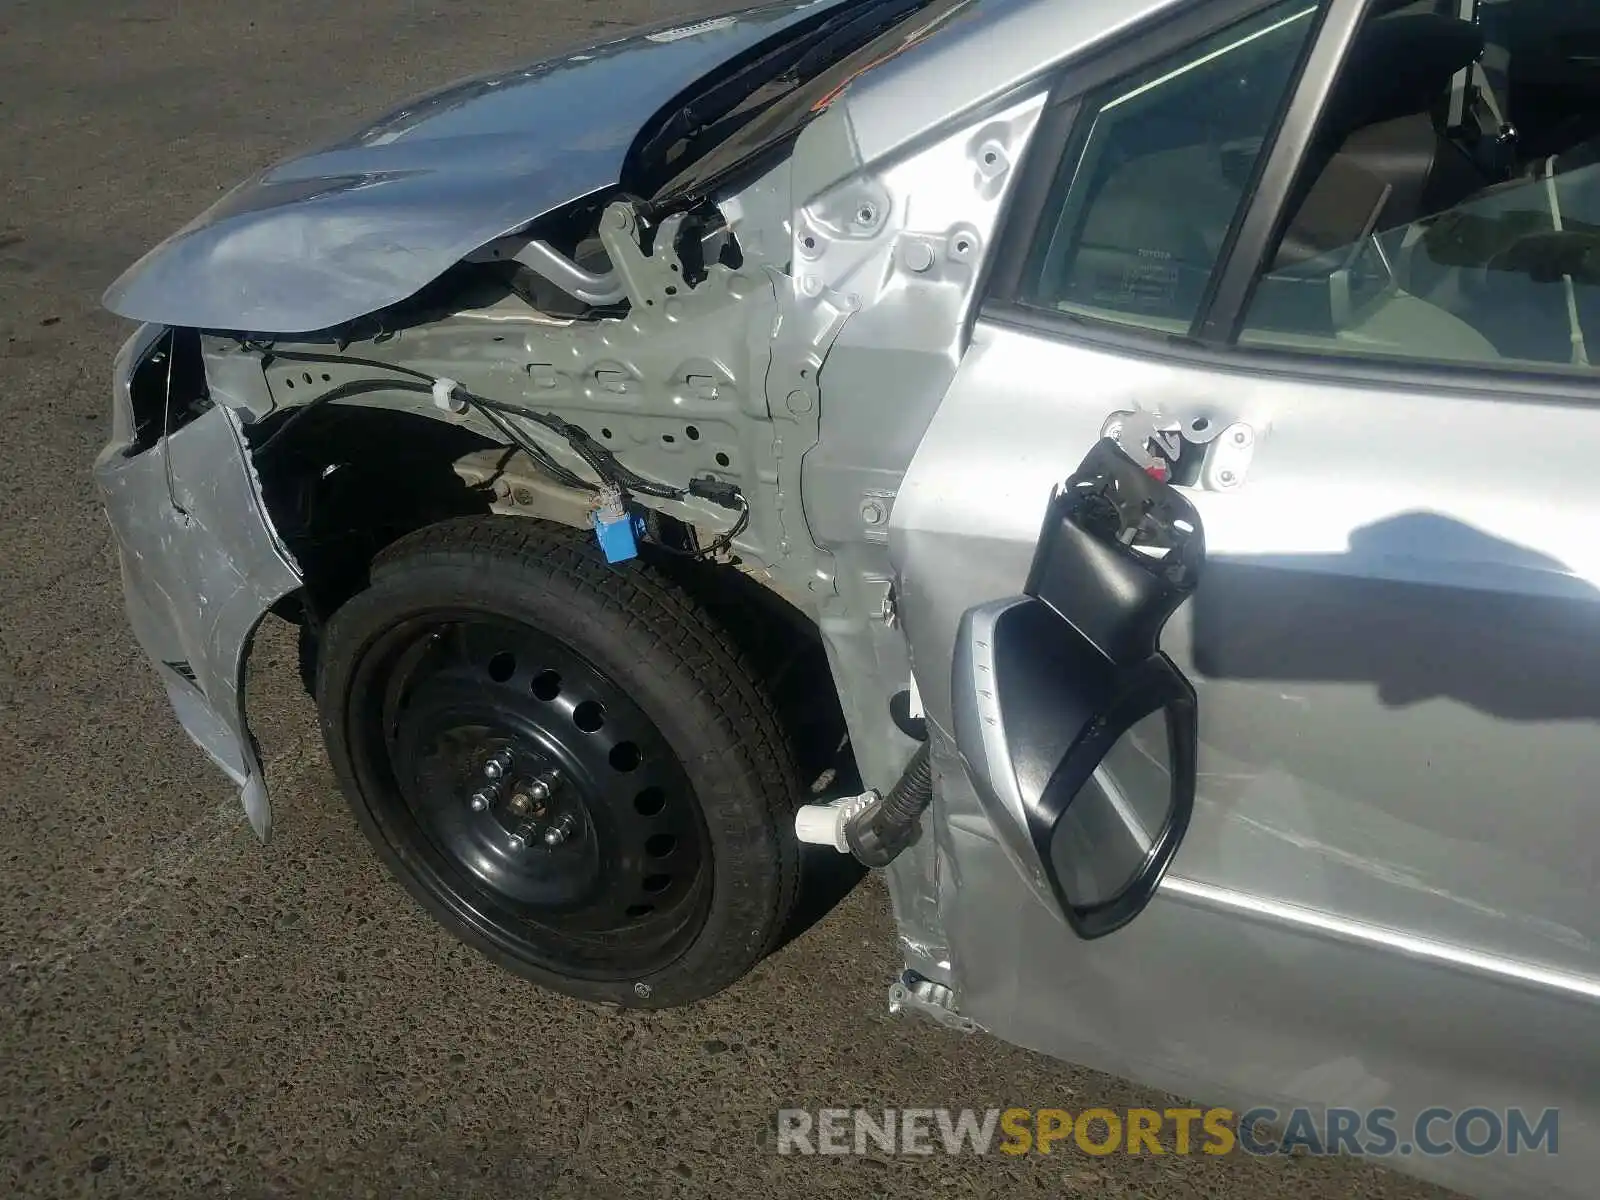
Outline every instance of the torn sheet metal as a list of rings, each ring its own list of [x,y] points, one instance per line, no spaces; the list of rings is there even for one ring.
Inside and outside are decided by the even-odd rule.
[[[120,435],[99,455],[94,472],[117,543],[128,616],[139,642],[156,665],[179,720],[190,737],[237,783],[252,826],[264,840],[270,831],[270,809],[257,753],[245,716],[244,666],[255,629],[272,605],[301,586],[300,574],[266,517],[236,412],[220,403],[140,455],[125,458],[128,441]],[[163,331],[145,326],[126,345],[116,364],[117,431],[132,429],[129,378],[138,359],[149,352]]]

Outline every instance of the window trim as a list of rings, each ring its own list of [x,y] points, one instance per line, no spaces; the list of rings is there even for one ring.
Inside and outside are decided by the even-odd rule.
[[[1098,48],[1091,59],[1057,69],[1057,76],[1029,146],[1002,225],[979,312],[985,316],[1016,308],[1050,321],[1059,315],[1023,304],[1019,297],[1033,249],[1047,217],[1051,193],[1066,159],[1078,145],[1084,100],[1097,90],[1276,6],[1283,0],[1206,0],[1175,14],[1152,19],[1125,33],[1115,44]],[[1316,85],[1311,120],[1295,139],[1301,146],[1309,140],[1334,72],[1315,80],[1311,74],[1332,13],[1339,8],[1360,7],[1364,0],[1307,0],[1321,5],[1277,123],[1268,133],[1267,151],[1257,163],[1245,193],[1246,199],[1230,227],[1187,338],[1139,328],[1136,323],[1094,322],[1059,313],[1062,326],[1079,332],[1089,325],[1117,332],[1130,331],[1149,341],[1193,341],[1216,308],[1220,286],[1246,231],[1256,237],[1249,220],[1294,116],[1309,85]],[[1286,195],[1295,173],[1291,164],[1281,190]],[[1359,18],[1349,22],[1352,33]]]
[[[1234,234],[1234,245],[1227,247],[1213,278],[1214,290],[1210,306],[1203,306],[1192,333],[1201,341],[1235,347],[1259,280],[1259,269],[1290,219],[1289,199],[1326,104],[1372,0],[1329,0],[1280,126]]]
[[[1050,92],[1022,162],[1017,181],[1000,216],[1000,229],[981,294],[980,310],[1026,308],[1018,299],[1036,237],[1040,230],[1060,167],[1077,142],[1078,122],[1085,98],[1099,89],[1270,8],[1282,0],[1200,0],[1175,14],[1162,12],[1092,50],[1088,58],[1057,66]],[[1232,247],[1231,240],[1223,245],[1213,277],[1221,273]],[[1324,4],[1348,3],[1352,0],[1319,0]],[[1151,330],[1147,335],[1161,341],[1162,335]],[[1313,30],[1313,44],[1321,31]]]
[[[1144,359],[1251,380],[1276,379],[1288,384],[1306,384],[1451,396],[1469,399],[1505,400],[1595,409],[1600,403],[1600,372],[1592,378],[1570,368],[1525,366],[1439,359],[1362,357],[1208,342],[1168,335],[1130,325],[1114,325],[1009,303],[982,312],[982,319],[992,325],[1047,337],[1062,343],[1095,348],[1131,359]]]
[[[1001,216],[1000,235],[968,329],[979,320],[1135,358],[1154,359],[1214,372],[1303,383],[1594,408],[1600,400],[1600,371],[1590,376],[1565,366],[1326,354],[1237,344],[1256,287],[1258,268],[1288,217],[1286,201],[1304,152],[1361,21],[1380,0],[1328,0],[1272,149],[1258,167],[1261,174],[1212,276],[1216,292],[1186,336],[1031,307],[1016,301],[1030,249],[1041,223],[1053,183],[1072,140],[1085,95],[1273,5],[1276,0],[1210,0],[1154,27],[1148,22],[1097,53],[1092,61],[1061,68],[1023,161],[1017,184]]]

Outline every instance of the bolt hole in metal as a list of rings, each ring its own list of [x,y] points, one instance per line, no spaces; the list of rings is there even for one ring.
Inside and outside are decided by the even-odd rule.
[[[664,290],[666,295],[671,296],[675,296],[678,291],[677,287],[673,285],[667,285]]]
[[[687,438],[692,441],[697,441],[700,437],[700,432],[696,426],[691,425],[686,427],[685,432]]]
[[[807,250],[815,249],[816,245],[816,239],[812,236],[808,235],[801,240],[803,245]]]
[[[608,428],[602,428],[600,432],[603,440],[611,440],[613,436],[612,431]]]
[[[659,730],[623,687],[563,643],[528,627],[498,619],[457,619],[441,614],[405,623],[378,641],[353,681],[350,703],[366,764],[379,763],[391,782],[371,792],[392,836],[404,835],[410,866],[421,883],[471,926],[533,961],[572,978],[628,978],[663,967],[681,955],[696,935],[710,897],[709,837],[684,770]]]
[[[1197,417],[1191,423],[1191,428],[1194,433],[1203,433],[1210,428],[1210,422],[1208,418],[1202,417]]]
[[[715,456],[715,460],[718,465],[724,467],[729,466],[731,461],[728,455],[722,452],[718,452]]]

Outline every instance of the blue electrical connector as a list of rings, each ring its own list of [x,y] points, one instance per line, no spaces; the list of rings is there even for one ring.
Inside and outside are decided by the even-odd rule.
[[[596,508],[590,514],[598,544],[607,562],[613,564],[637,558],[639,541],[645,536],[644,516],[628,506],[619,489],[605,484],[601,489]]]

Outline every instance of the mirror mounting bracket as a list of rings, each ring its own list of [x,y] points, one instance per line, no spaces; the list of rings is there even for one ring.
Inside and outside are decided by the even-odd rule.
[[[1102,438],[1064,484],[1052,494],[1024,593],[1043,602],[1116,665],[1139,663],[1156,653],[1161,629],[1196,586],[1206,550],[1199,515],[1186,497],[1145,471],[1114,440]]]

